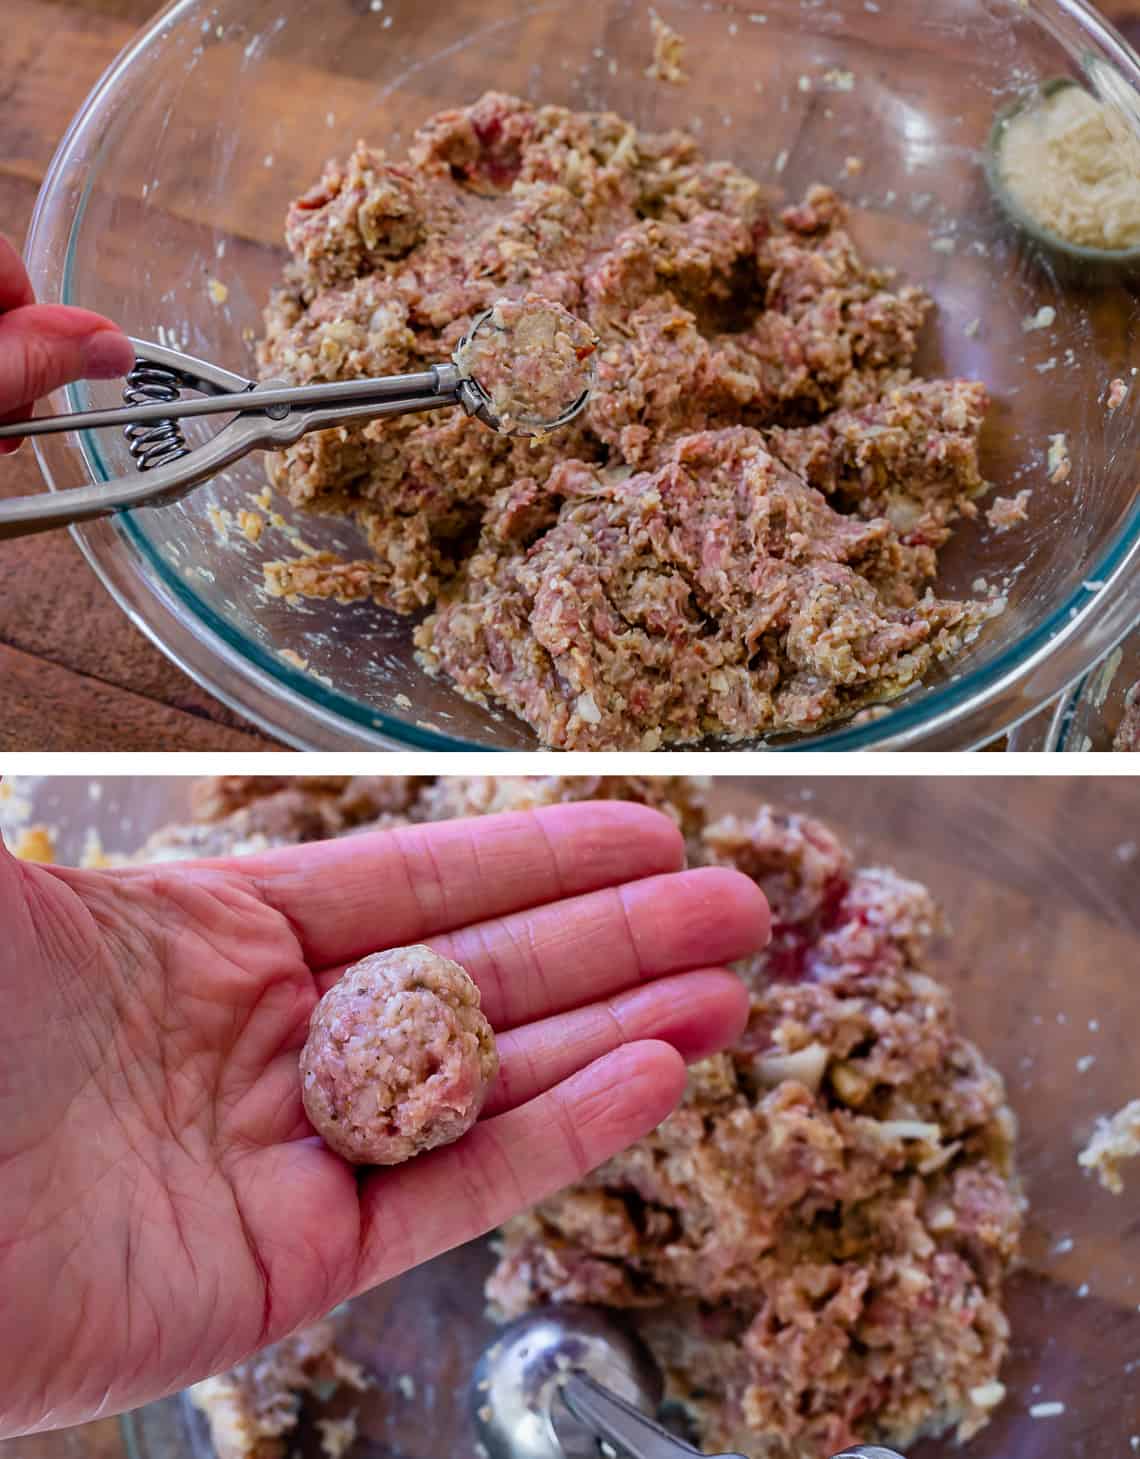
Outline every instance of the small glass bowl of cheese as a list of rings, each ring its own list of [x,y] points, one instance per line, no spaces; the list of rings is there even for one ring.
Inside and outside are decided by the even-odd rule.
[[[1140,110],[1135,93],[1103,59],[1088,54],[1080,60],[1086,84],[1070,76],[1057,76],[1038,84],[998,114],[991,135],[986,168],[990,186],[1010,221],[1043,249],[1054,267],[1070,281],[1094,285],[1100,278],[1140,272]]]

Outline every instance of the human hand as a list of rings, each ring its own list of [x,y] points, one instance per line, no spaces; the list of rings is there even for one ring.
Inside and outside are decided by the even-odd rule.
[[[659,1124],[681,1097],[685,1059],[701,1058],[737,1038],[747,1017],[744,986],[718,965],[754,952],[767,937],[768,910],[755,883],[726,868],[682,872],[682,838],[667,818],[639,806],[582,803],[371,834],[233,859],[95,872],[21,864],[0,844],[0,1301],[0,1436],[70,1424],[138,1405],[229,1366],[357,1293],[480,1233],[574,1180]],[[500,1048],[501,1072],[479,1122],[460,1142],[385,1171],[353,1169],[314,1137],[302,1109],[297,1059],[316,1000],[349,963],[373,951],[424,941],[462,964],[477,982]]]
[[[134,350],[126,336],[110,321],[89,311],[65,306],[36,304],[32,287],[17,251],[0,235],[0,423],[29,418],[37,401],[68,382],[80,379],[111,379],[125,375],[134,365]],[[16,450],[21,442],[15,438],[0,440],[0,455]]]

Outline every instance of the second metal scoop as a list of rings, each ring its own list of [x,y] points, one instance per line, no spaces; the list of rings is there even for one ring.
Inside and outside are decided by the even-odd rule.
[[[179,351],[133,338],[137,358],[125,391],[126,407],[66,414],[0,425],[0,439],[116,427],[123,428],[139,472],[101,484],[0,502],[0,540],[108,516],[124,510],[165,505],[178,499],[255,449],[285,449],[309,432],[387,417],[458,406],[496,431],[501,427],[488,392],[457,363],[494,311],[488,310],[476,318],[450,361],[419,373],[299,386],[272,380],[259,383]],[[193,449],[185,441],[179,422],[190,417],[230,414],[235,418],[205,443]],[[515,434],[546,434],[567,424],[581,412],[590,396],[588,388],[556,418]],[[183,391],[195,392],[198,398],[183,398]]]
[[[643,1344],[603,1310],[566,1305],[533,1312],[509,1325],[482,1355],[472,1378],[471,1412],[481,1448],[488,1459],[654,1459],[693,1459],[702,1453],[647,1416],[657,1408],[662,1394],[661,1374]],[[878,1446],[856,1446],[834,1459],[902,1459],[895,1451]],[[712,1459],[744,1459],[738,1455],[723,1455]]]

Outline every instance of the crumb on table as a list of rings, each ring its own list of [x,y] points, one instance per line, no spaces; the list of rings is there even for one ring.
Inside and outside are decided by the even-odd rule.
[[[1111,1117],[1099,1120],[1093,1135],[1078,1157],[1079,1164],[1085,1169],[1094,1171],[1101,1185],[1111,1193],[1118,1195],[1124,1192],[1124,1182],[1121,1170],[1122,1162],[1140,1157],[1140,1098],[1132,1101]]]
[[[1022,320],[1022,330],[1027,333],[1043,330],[1052,326],[1056,320],[1056,310],[1053,306],[1045,305],[1038,309],[1035,314],[1028,316]]]
[[[1058,433],[1051,436],[1048,450],[1047,465],[1050,483],[1061,484],[1068,479],[1071,473],[1071,459],[1066,434]]]
[[[685,51],[685,39],[655,13],[651,11],[650,22],[654,47],[653,61],[646,70],[646,77],[674,84],[684,84],[689,78],[684,69]]]
[[[264,530],[265,520],[261,513],[246,509],[240,509],[237,514],[237,519],[239,527],[246,539],[255,545],[260,539]]]
[[[56,844],[54,834],[48,827],[41,825],[32,825],[24,828],[20,831],[10,849],[16,858],[29,862],[44,864],[54,864],[56,857]]]

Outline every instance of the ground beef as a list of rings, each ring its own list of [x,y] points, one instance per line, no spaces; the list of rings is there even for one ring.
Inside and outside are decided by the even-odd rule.
[[[311,800],[323,802],[330,825],[334,831],[364,819],[374,819],[386,812],[401,813],[414,803],[422,788],[429,783],[429,777],[388,775],[380,776],[307,776],[302,780],[292,777],[222,775],[195,781],[191,791],[191,808],[194,820],[200,823],[215,822],[234,812],[275,796],[282,791],[300,792]]]
[[[985,610],[915,594],[896,535],[886,519],[842,515],[773,456],[757,431],[740,427],[681,438],[661,468],[613,484],[582,468],[561,467],[547,489],[564,497],[549,528],[523,553],[489,534],[469,565],[464,588],[416,632],[429,664],[442,669],[469,695],[504,702],[556,748],[595,750],[692,742],[712,734],[740,740],[763,731],[822,724],[870,698],[892,698],[977,632]]]
[[[333,1323],[324,1320],[251,1357],[227,1373],[206,1379],[187,1390],[192,1403],[206,1416],[216,1459],[284,1459],[299,1421],[304,1397],[310,1393],[324,1392],[343,1383],[362,1390],[368,1383],[360,1368],[337,1351]]]
[[[393,1165],[460,1138],[475,1123],[499,1067],[492,1029],[481,1012],[478,987],[459,965],[421,945],[375,953],[348,969],[316,1005],[299,1063],[305,1112],[327,1144],[346,1159],[360,1164]]]
[[[775,934],[771,947],[743,970],[753,991],[749,1027],[736,1049],[695,1068],[683,1106],[653,1134],[576,1186],[508,1224],[488,1293],[501,1316],[553,1299],[627,1308],[666,1371],[669,1393],[691,1412],[704,1449],[736,1450],[760,1459],[808,1458],[869,1439],[904,1447],[922,1434],[954,1428],[963,1438],[981,1428],[1004,1393],[997,1376],[1010,1337],[1001,1304],[1001,1283],[1016,1255],[1023,1210],[1013,1168],[1014,1123],[999,1076],[957,1029],[950,993],[922,969],[938,916],[927,890],[886,870],[855,868],[848,853],[820,823],[763,809],[750,824],[730,818],[705,830],[710,859],[738,866],[764,887],[773,904]]]
[[[985,617],[979,605],[941,603],[927,594],[950,525],[984,488],[976,453],[986,394],[975,382],[914,380],[909,372],[930,300],[863,262],[851,241],[840,199],[823,187],[780,214],[765,188],[729,163],[706,161],[691,136],[643,133],[615,114],[576,113],[489,92],[472,106],[432,117],[399,163],[362,145],[291,208],[286,231],[292,262],[268,309],[260,356],[263,373],[304,382],[423,367],[448,357],[476,316],[498,301],[540,296],[585,321],[599,340],[595,387],[583,417],[541,443],[497,436],[457,413],[315,433],[269,461],[273,483],[302,508],[357,516],[374,556],[349,562],[323,552],[269,565],[270,591],[347,600],[369,596],[402,612],[438,607],[416,635],[426,665],[450,675],[464,694],[511,707],[548,743],[583,748],[634,748],[811,728],[912,687],[935,660],[958,652]],[[706,551],[716,567],[747,570],[750,581],[782,580],[750,618],[699,573]],[[624,584],[603,580],[595,562],[613,532],[627,561]],[[771,511],[795,515],[795,561],[784,563],[782,529],[762,526]],[[743,451],[784,463],[744,470]],[[702,516],[691,505],[709,494],[718,502]]]
[[[621,800],[646,805],[670,817],[682,831],[694,860],[702,859],[699,838],[706,819],[707,780],[690,776],[656,777],[620,776],[550,776],[534,777],[440,777],[424,793],[418,805],[428,820],[459,818],[584,800]]]
[[[387,798],[366,780],[279,783],[264,797],[228,778],[206,783],[195,800],[219,840],[244,836],[250,808],[288,793],[324,806],[359,801],[406,824],[606,795],[649,803],[671,813],[685,832],[692,862],[736,866],[763,889],[772,907],[773,941],[739,970],[752,992],[748,1028],[734,1049],[693,1068],[683,1106],[653,1134],[576,1186],[507,1224],[488,1294],[502,1316],[548,1300],[583,1300],[626,1310],[665,1369],[670,1396],[685,1405],[704,1449],[735,1449],[755,1459],[815,1459],[859,1440],[907,1447],[921,1434],[977,1431],[1005,1396],[999,1373],[1010,1335],[1002,1307],[1002,1281],[1016,1258],[1023,1211],[1013,1160],[1014,1126],[1001,1079],[957,1028],[952,996],[928,971],[939,911],[926,888],[885,868],[859,866],[844,844],[820,821],[770,808],[708,822],[702,785],[680,778],[549,778],[450,777],[402,783]],[[219,1383],[224,1412],[248,1414],[257,1403],[257,1374],[245,1363]],[[220,1458],[264,1459],[250,1448]]]
[[[1140,683],[1136,683],[1128,692],[1125,699],[1125,710],[1113,741],[1113,750],[1124,752],[1140,751]]]
[[[244,854],[321,839],[359,829],[384,829],[402,823],[427,781],[426,777],[313,777],[300,782],[280,777],[218,776],[197,782],[191,797],[192,823],[162,827],[147,843],[141,855],[150,862]]]
[[[498,301],[456,351],[455,362],[463,376],[474,381],[487,396],[499,430],[511,435],[540,435],[586,402],[594,379],[593,359],[598,341],[590,329],[561,307],[532,294],[519,301]]]

